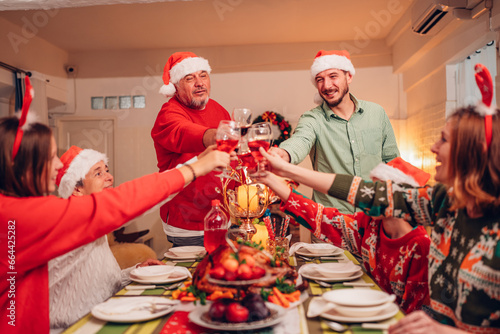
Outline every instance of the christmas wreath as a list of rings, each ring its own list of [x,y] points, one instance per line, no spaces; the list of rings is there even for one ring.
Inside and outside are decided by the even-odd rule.
[[[280,136],[276,139],[274,139],[272,147],[273,146],[278,148],[279,144],[290,137],[292,130],[291,125],[285,120],[283,116],[278,113],[271,111],[266,111],[261,115],[256,118],[253,122],[253,124],[263,122],[269,122],[274,125],[278,127],[280,131]]]

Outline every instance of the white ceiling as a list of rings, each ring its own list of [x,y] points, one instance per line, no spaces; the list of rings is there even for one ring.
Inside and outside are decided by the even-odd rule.
[[[413,0],[206,0],[184,1],[167,0],[161,1],[115,0],[94,1],[88,0],[59,0],[23,1],[5,0],[0,2],[0,17],[20,26],[34,26],[38,36],[70,53],[84,51],[183,48],[262,44],[345,41],[361,40],[367,36],[371,39],[384,39]]]

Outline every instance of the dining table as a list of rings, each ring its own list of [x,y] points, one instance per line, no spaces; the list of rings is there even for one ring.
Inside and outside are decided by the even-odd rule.
[[[92,333],[107,334],[140,334],[225,333],[224,331],[209,329],[199,326],[189,321],[188,317],[190,312],[201,306],[199,301],[195,302],[180,302],[174,311],[155,319],[139,322],[114,322],[97,319],[90,312],[64,331],[65,334],[88,334]],[[339,282],[328,287],[322,286],[314,280],[310,280],[307,289],[302,292],[301,301],[297,306],[286,309],[283,321],[271,327],[252,330],[227,331],[227,333],[299,334],[327,334],[338,333],[327,326],[328,321],[320,316],[314,317],[307,317],[307,310],[314,298],[319,298],[328,291],[340,289],[367,289],[382,290],[363,269],[362,276],[354,281],[360,283],[369,283],[370,287],[360,287],[345,285]],[[320,257],[304,257],[294,254],[289,257],[289,264],[298,270],[304,265],[310,263],[345,262],[352,262],[357,265],[361,265],[348,251],[344,251],[339,258],[331,259]],[[172,290],[167,290],[163,288],[130,290],[123,288],[110,298],[145,296],[157,296],[172,299]],[[361,327],[361,320],[359,324],[351,321],[347,323],[341,323],[346,326],[344,333],[360,334],[364,333],[371,334],[387,333],[386,329],[368,329]],[[193,274],[202,259],[176,260],[166,257],[162,261],[168,265],[185,267]],[[391,324],[404,317],[404,313],[399,309],[395,315],[389,319],[383,320],[376,323]],[[131,286],[140,286],[142,285],[132,281]],[[185,282],[192,280],[188,277]]]

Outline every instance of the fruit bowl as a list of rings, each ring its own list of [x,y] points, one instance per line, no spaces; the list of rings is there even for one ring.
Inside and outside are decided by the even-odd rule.
[[[209,315],[208,311],[210,306],[208,305],[193,310],[189,315],[189,320],[198,325],[207,328],[222,331],[236,331],[260,329],[275,325],[282,321],[285,314],[285,309],[272,303],[266,302],[265,304],[268,308],[271,314],[266,318],[261,320],[235,323],[232,323],[212,320]]]
[[[222,286],[231,286],[236,287],[249,286],[260,282],[269,278],[270,274],[266,271],[265,275],[259,278],[247,280],[236,280],[230,281],[222,279],[217,279],[209,276],[208,278],[208,282],[214,284],[216,284]]]

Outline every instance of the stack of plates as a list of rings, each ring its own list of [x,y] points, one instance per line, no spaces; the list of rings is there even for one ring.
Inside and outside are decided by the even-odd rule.
[[[341,289],[329,291],[323,294],[323,299],[334,305],[331,309],[321,314],[321,317],[335,321],[348,322],[360,322],[381,321],[393,317],[399,310],[398,306],[393,303],[395,299],[395,295],[390,295],[385,292],[371,289]]]
[[[129,298],[124,297],[112,298],[93,307],[91,311],[93,316],[99,319],[107,321],[128,323],[133,322],[145,321],[160,317],[175,310],[179,302],[160,297],[142,296],[141,297]]]
[[[180,247],[175,247],[171,248],[164,254],[165,256],[166,257],[170,259],[181,260],[195,259],[203,256],[207,253],[206,252],[205,248],[200,246],[184,246]]]
[[[356,279],[362,276],[363,274],[361,267],[356,265],[351,262],[347,262],[343,263],[331,263],[309,264],[304,265],[300,268],[299,273],[305,278],[313,280],[318,280],[328,282],[333,282],[348,281]]]
[[[311,244],[301,243],[300,248],[296,250],[296,254],[301,255],[308,257],[331,256],[337,256],[343,254],[343,250],[342,249],[331,244],[321,243]]]
[[[176,268],[175,266],[167,265],[155,265],[151,266],[140,267],[133,269],[130,273],[130,279],[135,282],[143,284],[162,284],[176,282],[187,278],[188,276],[182,268]]]

